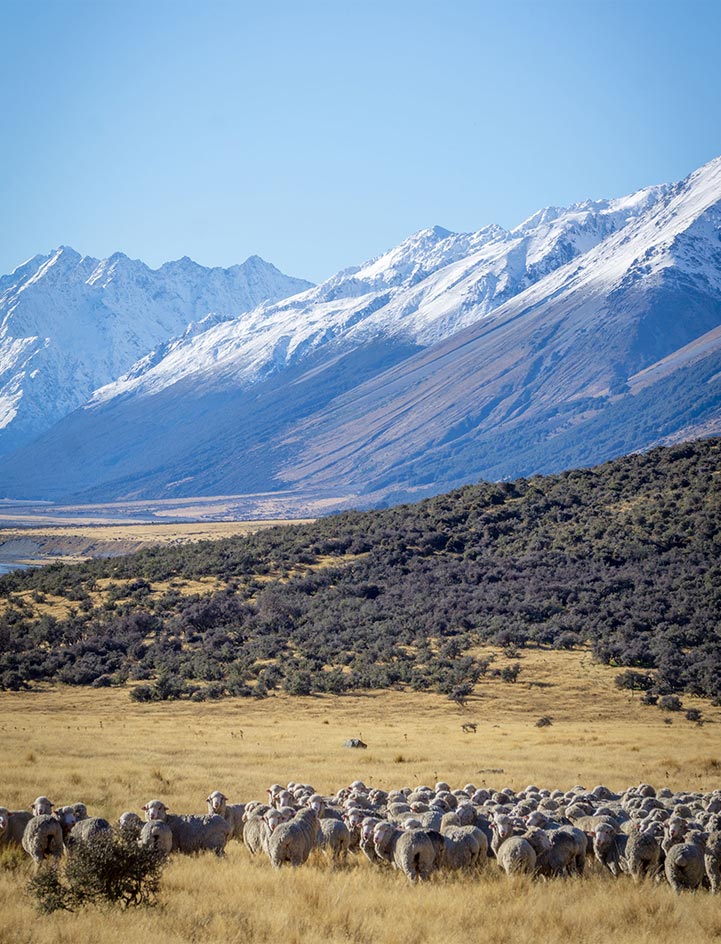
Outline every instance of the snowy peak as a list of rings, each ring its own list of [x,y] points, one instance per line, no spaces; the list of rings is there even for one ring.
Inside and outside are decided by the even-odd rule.
[[[311,283],[286,276],[258,257],[228,269],[207,269],[186,257],[155,270],[118,252],[101,261],[62,245],[48,254],[35,256],[0,281],[0,453],[30,439],[85,402],[95,389],[115,379],[152,351],[214,311],[213,324],[223,318],[235,317],[265,301],[275,301],[308,288]]]

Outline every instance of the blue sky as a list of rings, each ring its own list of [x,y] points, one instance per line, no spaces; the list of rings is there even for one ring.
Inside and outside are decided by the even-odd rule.
[[[542,206],[623,194],[653,183],[676,180],[721,153],[721,71],[718,66],[721,7],[719,0],[538,0],[328,3],[156,0],[0,0],[0,214],[0,273],[8,272],[28,257],[63,243],[97,257],[121,250],[154,266],[186,254],[206,265],[231,265],[256,252],[288,273],[317,281],[385,250],[420,228],[436,224],[458,231],[478,229],[492,221],[510,228]]]

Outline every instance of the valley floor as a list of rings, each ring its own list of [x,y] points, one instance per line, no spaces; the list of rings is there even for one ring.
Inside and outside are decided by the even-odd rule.
[[[272,697],[261,701],[233,699],[198,704],[182,702],[141,705],[129,701],[127,690],[52,688],[31,693],[0,693],[0,736],[3,746],[2,805],[25,808],[37,794],[48,794],[57,804],[84,800],[93,814],[113,818],[158,796],[174,811],[204,811],[207,793],[221,788],[232,802],[260,798],[271,782],[305,781],[329,793],[357,778],[384,789],[447,780],[454,786],[523,787],[530,783],[566,789],[578,783],[590,789],[600,782],[617,789],[644,781],[674,789],[708,790],[721,787],[721,709],[687,698],[684,707],[702,708],[704,725],[639,704],[638,697],[614,686],[616,670],[593,662],[587,652],[534,651],[522,655],[523,670],[516,684],[484,679],[464,710],[437,695],[391,692],[308,698]],[[159,905],[154,909],[38,916],[25,890],[29,869],[13,860],[0,860],[0,944],[80,942],[133,944],[142,941],[262,944],[281,941],[309,944],[346,941],[385,944],[487,940],[499,944],[541,944],[565,941],[631,944],[701,944],[721,937],[720,901],[706,892],[676,896],[666,885],[636,885],[592,871],[584,880],[549,882],[508,881],[491,865],[482,876],[435,877],[425,886],[411,887],[401,875],[375,869],[363,859],[333,870],[322,858],[297,870],[274,872],[265,858],[254,859],[235,842],[223,862],[211,857],[173,858],[164,876]],[[343,748],[345,739],[361,736],[367,750]],[[465,721],[477,724],[475,734],[462,731]],[[539,728],[535,722],[544,715],[553,723]]]

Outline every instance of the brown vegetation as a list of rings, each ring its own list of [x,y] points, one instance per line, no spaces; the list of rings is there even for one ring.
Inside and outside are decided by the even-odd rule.
[[[678,715],[667,726],[663,713],[642,707],[636,694],[613,684],[618,671],[591,661],[587,652],[527,651],[516,685],[491,677],[462,709],[437,694],[395,692],[298,698],[279,695],[262,700],[234,699],[198,704],[187,702],[132,704],[123,691],[59,688],[0,695],[0,737],[3,743],[3,804],[18,808],[43,792],[59,803],[84,800],[92,813],[115,819],[123,809],[137,809],[152,796],[160,796],[176,811],[203,811],[208,790],[220,788],[235,802],[260,797],[269,783],[300,779],[328,792],[356,778],[384,788],[444,779],[460,787],[467,782],[521,788],[531,782],[564,788],[580,783],[591,788],[601,781],[614,789],[644,781],[673,788],[708,789],[718,787],[721,764],[721,710],[695,698],[688,701],[704,710],[703,728]],[[225,862],[209,857],[173,859],[164,875],[158,908],[37,916],[26,890],[28,867],[5,868],[0,877],[0,944],[59,944],[64,941],[133,944],[150,938],[170,944],[198,940],[211,944],[285,942],[308,944],[343,941],[388,944],[486,939],[503,944],[543,944],[561,941],[698,944],[721,934],[718,900],[706,893],[677,896],[667,887],[616,881],[593,870],[586,879],[553,883],[509,882],[491,866],[482,877],[434,877],[427,886],[411,887],[402,876],[376,870],[363,860],[335,870],[319,859],[296,871],[274,872],[265,858],[253,860],[238,843],[230,844]],[[362,737],[369,749],[352,752],[341,745],[350,737]],[[553,727],[536,728],[537,718],[552,715]],[[476,724],[475,734],[461,729],[468,722]]]

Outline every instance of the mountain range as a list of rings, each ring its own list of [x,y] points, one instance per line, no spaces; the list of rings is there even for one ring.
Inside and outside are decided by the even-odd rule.
[[[676,184],[649,187],[627,197],[543,209],[511,231],[493,225],[465,235],[435,227],[421,231],[378,258],[339,273],[316,287],[287,277],[256,257],[231,269],[205,269],[186,259],[152,270],[119,254],[101,262],[64,249],[31,260],[0,282],[0,498],[64,500],[156,499],[198,495],[295,494],[368,506],[438,492],[479,478],[504,479],[595,463],[626,453],[721,431],[721,163],[719,157]]]

